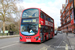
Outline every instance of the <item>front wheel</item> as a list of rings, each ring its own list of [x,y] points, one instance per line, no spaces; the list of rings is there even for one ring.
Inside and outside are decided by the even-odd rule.
[[[45,37],[45,41],[47,41],[46,36]]]
[[[43,37],[40,43],[40,44],[44,42],[44,41]]]
[[[51,39],[53,39],[53,34],[52,37]]]
[[[49,35],[49,39],[47,40],[50,40],[50,33]]]

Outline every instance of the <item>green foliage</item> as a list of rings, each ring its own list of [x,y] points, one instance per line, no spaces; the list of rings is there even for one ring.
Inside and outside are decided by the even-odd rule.
[[[6,36],[8,34],[4,33],[0,33],[0,36]]]
[[[14,24],[11,24],[9,25],[5,28],[9,30],[7,31],[12,31],[16,33],[20,32],[18,31],[20,30],[16,27],[20,27]]]

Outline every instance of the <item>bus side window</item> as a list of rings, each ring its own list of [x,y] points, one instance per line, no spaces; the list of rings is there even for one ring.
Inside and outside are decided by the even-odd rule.
[[[51,17],[49,21],[51,22]]]
[[[46,26],[46,31],[48,34],[48,26]]]
[[[51,31],[49,26],[48,29],[48,33],[52,32]]]
[[[46,29],[44,29],[44,33],[46,33]]]
[[[48,20],[50,23],[50,18],[48,16]]]
[[[53,27],[51,27],[51,32],[53,32]]]
[[[47,15],[46,17],[46,21],[48,19]]]
[[[44,20],[46,20],[46,15],[44,13]]]
[[[49,21],[50,21],[50,19],[47,15],[46,20]]]
[[[51,21],[52,22],[53,22],[52,18]]]
[[[42,12],[41,13],[41,18],[44,19],[44,16]]]
[[[44,25],[44,33],[46,33],[46,27]]]
[[[48,33],[48,26],[44,26],[44,33]]]

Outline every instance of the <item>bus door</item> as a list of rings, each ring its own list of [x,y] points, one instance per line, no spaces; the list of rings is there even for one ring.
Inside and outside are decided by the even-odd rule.
[[[48,27],[48,32],[49,38],[50,40],[50,31],[51,33],[50,27]]]
[[[41,41],[44,41],[44,26],[42,24],[40,30]]]

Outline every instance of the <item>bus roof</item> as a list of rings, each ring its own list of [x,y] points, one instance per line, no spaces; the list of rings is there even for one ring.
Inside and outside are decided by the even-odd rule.
[[[53,20],[55,20],[53,18],[40,9],[40,10],[48,16]]]
[[[23,13],[24,10],[31,9],[39,9],[40,11],[40,8],[37,8],[33,7],[31,8],[27,8],[22,11]]]

